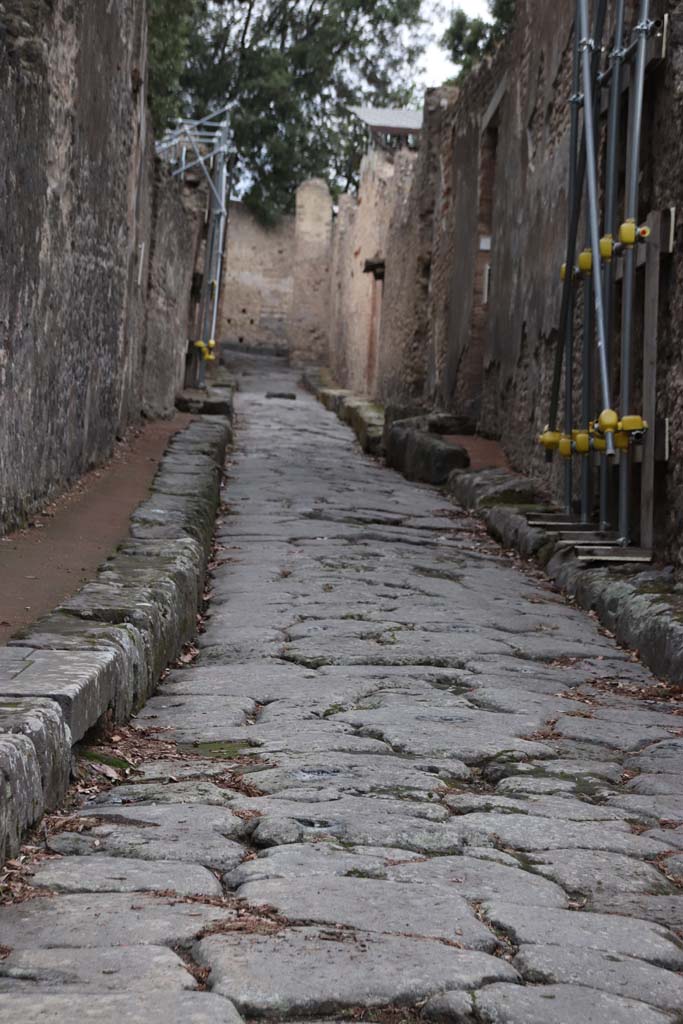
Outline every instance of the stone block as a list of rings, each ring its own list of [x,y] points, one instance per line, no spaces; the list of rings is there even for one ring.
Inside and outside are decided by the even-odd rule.
[[[36,751],[30,739],[25,735],[8,733],[0,736],[0,864],[18,853],[23,832],[40,818],[45,808],[40,767]]]

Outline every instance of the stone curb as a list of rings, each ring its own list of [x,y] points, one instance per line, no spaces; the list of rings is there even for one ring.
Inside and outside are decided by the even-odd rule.
[[[557,586],[581,607],[595,612],[603,625],[613,633],[620,644],[638,651],[642,660],[656,675],[675,682],[683,681],[683,586],[675,582],[672,567],[635,569],[622,566],[596,567],[579,562],[570,550],[557,548],[553,533],[529,525],[525,512],[550,510],[539,488],[526,477],[498,469],[475,472],[456,471],[449,477],[446,490],[458,503],[482,517],[490,534],[505,547],[516,550],[525,558],[533,558],[540,563]]]
[[[18,852],[22,833],[62,799],[68,785],[72,744],[107,715],[115,722],[125,722],[151,695],[164,668],[194,635],[220,494],[223,462],[232,435],[228,419],[209,417],[196,420],[172,439],[154,477],[150,497],[133,512],[129,537],[99,569],[96,578],[48,615],[37,621],[0,651],[0,864]]]
[[[303,372],[303,383],[327,409],[335,413],[341,421],[347,423],[354,431],[363,451],[369,454],[379,456],[384,455],[384,411],[382,407],[369,399],[357,396],[348,390],[321,386],[319,375],[311,372]]]

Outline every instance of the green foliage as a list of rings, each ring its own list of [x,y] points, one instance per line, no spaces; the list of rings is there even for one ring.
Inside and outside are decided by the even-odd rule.
[[[182,104],[185,115],[200,116],[229,102],[237,159],[235,175],[245,202],[266,221],[291,208],[296,187],[309,176],[325,177],[335,192],[353,186],[367,135],[347,112],[348,105],[406,106],[413,99],[412,82],[414,65],[424,48],[421,32],[421,0],[152,0],[159,11],[155,26],[158,74],[154,103],[167,116],[154,122],[165,126],[170,111]],[[182,9],[180,37],[171,46],[168,8]],[[184,65],[176,76],[181,51]]]
[[[196,31],[199,6],[198,0],[149,0],[149,100],[153,123],[158,134],[162,134],[165,128],[181,115],[183,105],[181,79],[187,62],[192,34]]]
[[[491,21],[486,21],[477,17],[471,18],[460,8],[453,10],[451,17],[451,22],[442,39],[442,45],[449,53],[454,63],[460,66],[460,79],[464,76],[487,54],[491,53],[512,25],[515,13],[515,0],[488,0]]]

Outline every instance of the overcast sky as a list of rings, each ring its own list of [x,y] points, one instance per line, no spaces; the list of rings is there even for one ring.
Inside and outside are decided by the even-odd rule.
[[[488,9],[486,0],[430,0],[426,0],[424,9],[431,21],[434,40],[427,49],[423,62],[424,71],[420,79],[421,83],[426,87],[438,86],[445,80],[454,76],[456,69],[445,53],[439,46],[437,41],[443,33],[450,20],[450,11],[457,7],[464,9],[468,15],[488,17]]]

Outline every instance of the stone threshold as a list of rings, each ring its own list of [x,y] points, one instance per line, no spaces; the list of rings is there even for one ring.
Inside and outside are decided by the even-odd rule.
[[[91,728],[106,720],[123,724],[140,708],[155,689],[162,672],[196,633],[196,617],[201,605],[227,446],[233,438],[229,418],[209,415],[195,420],[172,438],[153,481],[150,495],[132,514],[129,537],[75,595],[12,639],[0,652],[0,864],[18,853],[24,832],[63,800],[69,781],[72,748]]]

